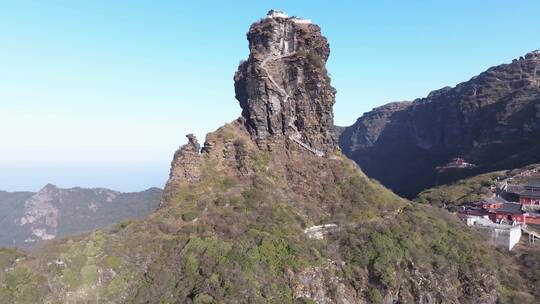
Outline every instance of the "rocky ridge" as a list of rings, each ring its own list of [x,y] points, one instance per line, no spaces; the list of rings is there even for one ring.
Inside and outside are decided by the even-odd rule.
[[[236,97],[242,109],[242,116],[233,124],[238,128],[246,130],[259,148],[271,151],[280,150],[293,145],[320,157],[333,153],[338,148],[334,130],[332,109],[335,102],[335,89],[331,86],[325,64],[331,51],[327,40],[321,33],[320,27],[307,20],[296,17],[289,17],[283,13],[270,12],[266,18],[252,24],[247,35],[250,52],[248,60],[242,62],[234,76]],[[184,181],[197,181],[200,176],[202,155],[210,155],[216,147],[216,140],[211,137],[207,138],[202,149],[193,134],[187,134],[188,143],[180,148],[175,154],[165,192]],[[238,148],[239,142],[230,142],[225,143],[227,161],[244,173],[248,173],[247,159]]]
[[[530,163],[538,162],[540,157],[540,126],[540,52],[534,51],[507,64],[493,67],[466,82],[461,83],[453,88],[448,87],[432,92],[426,97],[410,102],[402,102],[392,103],[376,108],[360,117],[355,124],[345,129],[340,135],[340,146],[345,154],[356,161],[368,175],[377,179],[400,195],[411,197],[423,189],[433,186],[435,182],[443,183],[479,173],[521,166]],[[439,176],[434,169],[459,156],[478,166],[473,170],[467,170]]]
[[[14,252],[0,252],[0,291],[0,296],[12,302],[83,303],[99,301],[114,303],[314,303],[493,303],[522,293],[530,301],[526,290],[515,290],[521,281],[510,268],[505,274],[518,284],[508,285],[497,272],[497,256],[491,253],[488,246],[445,212],[405,201],[366,176],[354,162],[344,157],[336,146],[332,121],[333,90],[324,66],[329,48],[319,28],[307,21],[271,11],[268,17],[255,23],[248,33],[251,55],[235,75],[235,86],[243,117],[208,134],[201,149],[193,136],[188,136],[188,143],[179,149],[172,162],[170,178],[157,211],[144,221],[118,225],[110,231],[96,231],[84,237],[58,241],[30,255]],[[263,61],[269,56],[290,49],[306,51],[288,57]]]

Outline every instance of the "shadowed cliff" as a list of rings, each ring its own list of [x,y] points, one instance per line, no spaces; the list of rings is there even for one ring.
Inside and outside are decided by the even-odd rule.
[[[427,97],[410,102],[402,102],[392,103],[376,108],[360,117],[355,124],[347,128],[342,132],[339,140],[340,146],[345,154],[357,162],[368,175],[380,181],[399,195],[411,198],[424,189],[434,185],[452,181],[484,172],[513,168],[540,161],[540,52],[535,51],[517,59],[511,63],[493,67],[475,77],[452,88],[447,87],[430,93]],[[436,167],[446,165],[453,157],[462,157],[477,166],[473,169],[437,172]]]

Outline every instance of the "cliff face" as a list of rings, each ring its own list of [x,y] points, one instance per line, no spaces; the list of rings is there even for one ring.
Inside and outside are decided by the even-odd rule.
[[[505,296],[522,295],[530,301],[526,289],[516,291],[522,282],[512,269],[502,270],[514,285],[509,287],[497,274],[497,255],[490,252],[489,246],[446,212],[405,201],[364,175],[356,164],[341,154],[333,137],[332,110],[334,91],[330,86],[324,63],[328,55],[328,45],[319,28],[305,20],[290,18],[282,13],[271,12],[269,16],[253,25],[248,34],[251,53],[248,60],[241,64],[234,78],[237,96],[243,110],[240,118],[207,135],[202,149],[193,136],[188,136],[188,142],[175,153],[168,182],[159,209],[146,220],[119,226],[107,232],[98,231],[84,237],[50,244],[34,255],[21,258],[19,253],[0,251],[0,269],[13,269],[5,273],[0,272],[0,295],[12,303],[24,298],[34,302],[61,303],[84,303],[98,300],[113,303],[467,303],[494,303]]]
[[[368,175],[377,179],[400,195],[411,197],[423,189],[432,186],[436,182],[448,182],[464,176],[500,169],[515,167],[540,160],[540,52],[532,52],[510,63],[491,68],[468,81],[460,84],[453,88],[445,88],[431,93],[426,97],[410,102],[392,103],[375,109],[359,118],[355,124],[345,129],[340,138],[340,146],[344,153],[356,161]],[[476,165],[475,169],[437,174],[435,168],[442,165],[459,156]]]
[[[239,101],[248,131],[261,147],[270,142],[286,138],[324,153],[331,151],[335,148],[336,141],[331,130],[333,123],[333,109],[335,90],[330,84],[330,79],[325,68],[330,51],[326,38],[321,35],[319,27],[306,20],[294,18],[277,18],[266,18],[252,25],[247,35],[250,51],[249,59],[242,63],[234,77],[236,97]]]
[[[249,58],[241,63],[234,76],[236,96],[242,109],[242,116],[232,124],[243,132],[243,142],[252,141],[261,149],[271,151],[275,154],[285,153],[289,149],[300,149],[307,153],[326,158],[338,148],[333,121],[333,106],[335,102],[335,90],[331,85],[325,65],[330,53],[328,41],[321,33],[320,27],[304,19],[270,15],[251,25],[247,36],[250,52]],[[240,149],[239,142],[228,141],[221,143],[210,134],[207,138],[202,149],[193,135],[189,133],[187,144],[183,146],[175,153],[169,179],[165,188],[165,194],[183,182],[196,181],[200,178],[202,159],[206,157],[213,157],[223,149],[224,161],[238,171],[239,176],[250,173],[249,161]]]
[[[201,148],[195,136],[191,134],[185,135],[188,139],[188,143],[180,148],[174,155],[171,167],[169,178],[165,187],[166,190],[174,187],[183,182],[192,182],[197,181],[200,177],[201,172],[200,167],[201,162],[200,149]]]

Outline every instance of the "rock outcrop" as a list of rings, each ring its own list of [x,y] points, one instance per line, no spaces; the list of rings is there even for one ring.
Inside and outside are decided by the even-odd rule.
[[[173,187],[185,181],[190,182],[197,181],[200,177],[201,172],[200,167],[201,157],[200,150],[201,148],[196,138],[192,133],[185,136],[188,138],[188,143],[182,146],[174,155],[169,176],[169,179],[165,188],[166,189]]]
[[[340,145],[344,153],[356,161],[368,175],[377,179],[400,195],[411,197],[423,189],[434,185],[435,182],[447,182],[469,175],[519,166],[540,161],[540,52],[536,51],[527,54],[511,63],[493,67],[468,81],[451,88],[447,87],[433,92],[426,97],[410,102],[391,103],[375,109],[359,118],[355,124],[345,129],[340,136]],[[455,157],[461,157],[478,166],[471,170],[455,170],[444,175],[438,175],[434,168],[445,164]]]
[[[325,65],[330,53],[328,41],[321,33],[320,27],[307,20],[296,17],[289,17],[282,12],[270,11],[266,17],[252,24],[247,35],[250,52],[249,58],[241,63],[234,76],[236,96],[242,109],[242,116],[233,123],[235,128],[247,131],[248,135],[242,142],[254,141],[259,148],[275,152],[291,145],[320,157],[328,156],[338,149],[333,117],[333,106],[335,102],[335,90],[331,85]],[[202,149],[193,135],[188,133],[188,143],[180,148],[175,154],[171,166],[170,176],[164,191],[164,203],[172,190],[179,185],[197,181],[201,174],[201,159],[206,157],[223,159],[230,167],[238,169],[238,174],[249,174],[249,161],[244,154],[243,144],[239,142],[215,140],[210,134],[206,139]]]
[[[261,148],[281,139],[289,139],[320,156],[335,149],[336,143],[332,130],[333,126],[333,115],[332,108],[335,102],[335,90],[330,84],[330,79],[325,67],[330,51],[328,42],[321,34],[320,28],[309,21],[276,13],[271,11],[267,17],[252,25],[247,35],[249,41],[250,55],[247,61],[242,62],[234,77],[236,96],[242,108],[242,114],[249,132]]]
[[[247,35],[250,52],[249,58],[241,63],[234,76],[236,96],[242,109],[242,116],[233,123],[235,128],[244,129],[259,148],[272,151],[281,150],[286,146],[294,145],[300,149],[320,157],[328,156],[338,149],[332,110],[335,100],[335,90],[330,84],[330,80],[325,65],[330,53],[330,47],[326,38],[322,36],[320,27],[307,20],[295,17],[289,17],[282,12],[270,11],[267,16],[251,26]],[[216,157],[216,151],[232,169],[237,169],[237,174],[249,174],[249,161],[238,142],[216,140],[210,135],[206,139],[202,149],[193,135],[188,133],[188,143],[180,148],[174,155],[168,180],[162,201],[166,202],[171,191],[180,184],[199,181],[201,173],[201,159],[205,157]]]

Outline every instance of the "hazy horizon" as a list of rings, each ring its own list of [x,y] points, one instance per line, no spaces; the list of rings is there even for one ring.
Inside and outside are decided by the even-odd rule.
[[[0,15],[1,34],[0,63],[0,128],[4,131],[0,145],[0,190],[35,190],[49,182],[61,186],[103,187],[124,191],[138,191],[154,186],[163,187],[174,151],[185,142],[185,133],[195,133],[203,143],[204,135],[240,115],[240,107],[234,97],[233,76],[239,61],[248,57],[248,45],[245,35],[251,23],[261,19],[271,7],[313,20],[329,40],[331,53],[327,66],[336,89],[335,124],[342,126],[351,125],[364,112],[388,102],[424,97],[431,91],[465,81],[492,66],[506,63],[539,47],[540,19],[536,17],[540,7],[539,1],[507,2],[497,0],[498,6],[461,0],[446,4],[379,1],[373,3],[314,1],[237,2],[234,6],[224,2],[183,3],[174,1],[153,2],[109,1],[74,2],[68,1],[18,1],[4,3]]]
[[[138,192],[154,187],[163,188],[168,177],[170,161],[148,161],[142,162],[128,161],[124,162],[114,161],[95,161],[57,162],[29,161],[31,162],[0,162],[0,191],[6,191],[10,192],[25,191],[37,192],[47,184],[53,184],[61,188],[71,188],[75,187],[90,188],[105,188],[122,192]]]

